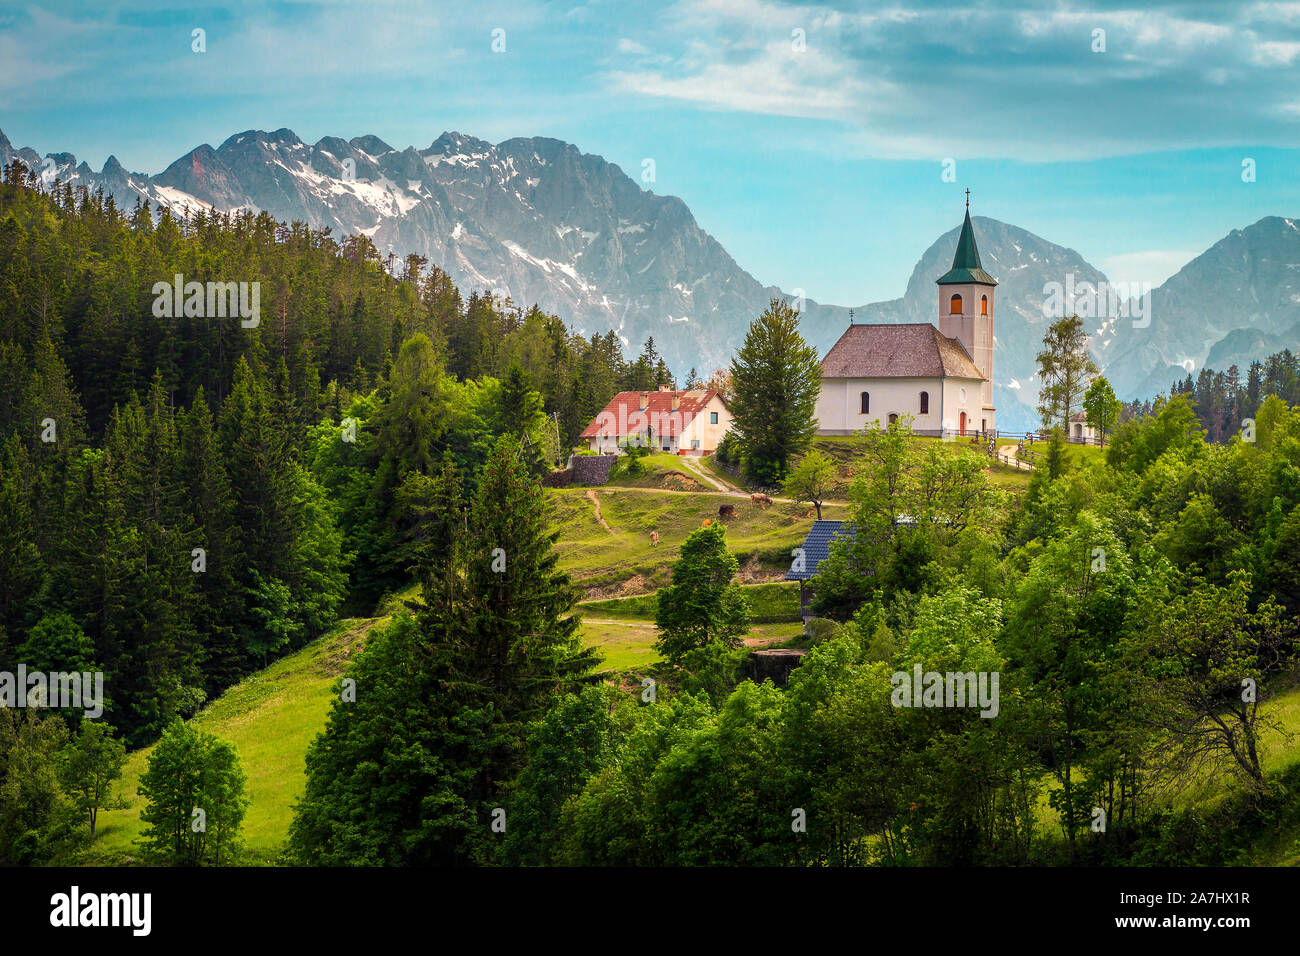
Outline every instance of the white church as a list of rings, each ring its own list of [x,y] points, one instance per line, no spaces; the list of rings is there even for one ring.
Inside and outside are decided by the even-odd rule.
[[[822,360],[822,385],[816,411],[820,435],[850,435],[876,420],[882,426],[904,415],[912,415],[914,432],[924,435],[975,435],[996,430],[993,396],[994,293],[997,282],[981,265],[968,207],[951,269],[938,279],[938,324],[851,324]]]

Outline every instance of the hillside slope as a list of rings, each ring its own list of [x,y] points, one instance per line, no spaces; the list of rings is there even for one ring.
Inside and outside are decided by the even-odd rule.
[[[362,645],[366,634],[384,618],[343,621],[334,631],[233,686],[192,719],[199,728],[235,744],[248,779],[246,792],[250,799],[243,830],[247,863],[275,863],[287,835],[293,803],[302,795],[305,783],[305,754],[309,744],[323,728],[333,694],[333,686]],[[91,861],[109,864],[131,862],[136,858],[143,800],[135,791],[153,747],[130,753],[117,790],[130,805],[125,809],[101,812],[98,836],[90,854]]]

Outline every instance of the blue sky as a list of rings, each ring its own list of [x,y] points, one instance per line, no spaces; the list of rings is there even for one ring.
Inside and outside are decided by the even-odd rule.
[[[1268,215],[1300,216],[1300,2],[1129,2],[805,3],[770,0],[682,0],[672,3],[414,2],[263,2],[159,10],[152,3],[67,4],[56,2],[0,10],[0,127],[16,145],[75,153],[97,169],[112,152],[130,169],[156,173],[192,147],[248,129],[291,128],[305,140],[374,133],[396,147],[425,146],[448,128],[494,141],[547,134],[603,156],[637,179],[647,158],[655,160],[653,191],[683,197],[703,226],[758,280],[848,306],[901,295],[915,261],[936,236],[960,222],[964,188],[972,189],[972,212],[1016,224],[1077,250],[1116,280],[1159,282],[1226,233]],[[191,52],[193,29],[206,30],[206,53]],[[1255,182],[1242,182],[1244,160],[1254,160]],[[504,52],[493,51],[493,30],[504,30]],[[955,161],[955,182],[941,178],[948,159]]]

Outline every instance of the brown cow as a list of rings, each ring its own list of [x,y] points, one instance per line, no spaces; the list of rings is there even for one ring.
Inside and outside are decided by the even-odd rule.
[[[772,504],[772,499],[765,494],[755,493],[751,495],[751,503],[755,504],[764,509]]]
[[[730,504],[724,504],[719,506],[719,519],[724,520],[734,517],[735,513],[735,506]]]
[[[652,546],[657,546],[659,542],[659,534],[655,531],[650,532],[650,539]]]

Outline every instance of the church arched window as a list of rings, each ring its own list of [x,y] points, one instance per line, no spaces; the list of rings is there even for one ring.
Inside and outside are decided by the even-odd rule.
[[[988,316],[988,298],[986,294],[981,297],[981,315]]]
[[[895,412],[888,415],[888,423],[892,425],[897,422],[898,416]]]
[[[869,392],[864,391],[860,393],[860,410],[861,414],[869,414],[870,408],[870,401]]]
[[[950,314],[961,314],[963,310],[962,305],[963,304],[961,295],[955,293],[950,300]]]
[[[921,391],[919,398],[919,413],[924,415],[929,413],[929,396],[927,391]]]

